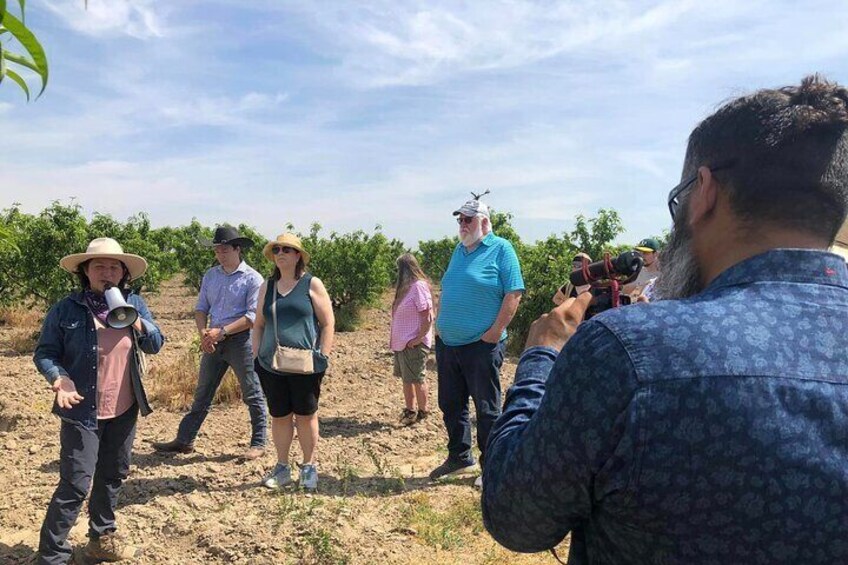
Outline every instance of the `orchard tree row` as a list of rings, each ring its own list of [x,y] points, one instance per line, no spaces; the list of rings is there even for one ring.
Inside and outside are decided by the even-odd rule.
[[[180,275],[187,286],[197,290],[204,272],[214,264],[214,255],[199,243],[212,238],[214,226],[205,226],[195,219],[185,226],[153,228],[146,214],[140,213],[121,222],[109,215],[96,213],[89,220],[77,204],[56,202],[37,214],[26,214],[15,205],[0,212],[0,303],[43,306],[56,301],[76,288],[76,281],[58,268],[60,257],[83,251],[91,239],[109,236],[119,241],[127,252],[144,256],[150,265],[147,273],[132,285],[155,293],[164,280]],[[574,230],[533,243],[523,242],[512,225],[513,216],[507,213],[493,212],[492,223],[495,233],[511,241],[520,259],[527,291],[511,328],[511,350],[519,350],[531,322],[552,306],[551,297],[568,276],[573,256],[581,250],[598,259],[606,251],[616,253],[631,247],[612,244],[625,230],[615,210],[601,209],[596,217],[577,216]],[[395,281],[395,260],[406,248],[400,240],[386,238],[378,224],[373,231],[322,234],[321,225],[313,224],[308,233],[299,233],[312,256],[311,271],[325,282],[337,313],[340,330],[354,329],[359,309],[373,304]],[[415,253],[436,288],[459,241],[455,236],[420,242]],[[237,226],[243,235],[254,240],[257,244],[246,251],[245,260],[267,277],[272,267],[261,253],[266,238],[249,225]]]

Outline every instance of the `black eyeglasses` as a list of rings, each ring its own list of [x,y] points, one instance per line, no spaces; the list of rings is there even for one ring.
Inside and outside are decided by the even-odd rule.
[[[290,253],[298,250],[294,248],[289,246],[273,246],[271,249],[272,253],[275,255],[282,253]]]
[[[680,203],[680,198],[685,191],[698,179],[698,174],[696,171],[694,174],[683,181],[671,190],[668,196],[668,208],[673,221]],[[718,171],[725,170],[730,168],[735,164],[731,162],[722,164],[712,167],[708,167],[712,173]]]
[[[458,224],[467,224],[465,225],[472,223],[476,216],[470,216],[459,215],[456,219]]]

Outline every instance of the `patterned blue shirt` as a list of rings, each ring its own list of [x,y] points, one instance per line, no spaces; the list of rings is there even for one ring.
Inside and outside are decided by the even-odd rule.
[[[441,341],[450,346],[460,346],[478,341],[495,322],[502,306],[505,295],[511,292],[524,290],[524,284],[517,255],[511,243],[505,239],[489,233],[470,254],[461,243],[457,245],[441,282],[440,307],[436,323]],[[500,339],[506,339],[506,329]]]
[[[848,303],[848,272],[844,258],[821,251],[781,249],[758,255],[727,269],[700,294],[689,299],[633,305],[602,314],[583,324],[558,356],[553,348],[530,348],[522,355],[503,413],[489,436],[482,503],[484,523],[496,540],[515,551],[532,552],[554,547],[571,531],[569,563],[658,563],[669,564],[848,563]]]
[[[197,303],[195,310],[208,314],[210,319],[209,324],[210,328],[222,327],[242,317],[247,317],[252,323],[255,319],[255,314],[257,305],[258,291],[263,282],[262,276],[255,270],[242,261],[233,273],[227,274],[221,266],[217,265],[206,272],[203,277]]]

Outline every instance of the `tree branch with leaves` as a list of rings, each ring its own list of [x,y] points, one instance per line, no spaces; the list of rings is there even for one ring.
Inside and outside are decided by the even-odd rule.
[[[30,101],[31,93],[29,85],[20,71],[26,69],[34,73],[40,81],[40,88],[36,97],[41,96],[45,89],[48,81],[48,65],[45,52],[34,33],[25,26],[25,8],[26,0],[17,0],[20,17],[15,16],[8,8],[8,0],[0,0],[0,85],[8,78],[19,86]]]

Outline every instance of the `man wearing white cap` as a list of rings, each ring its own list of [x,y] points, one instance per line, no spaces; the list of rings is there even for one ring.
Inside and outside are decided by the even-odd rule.
[[[524,284],[517,255],[510,242],[492,233],[488,206],[473,197],[453,213],[457,218],[461,243],[456,247],[441,283],[441,299],[436,325],[439,334],[436,341],[439,404],[448,436],[448,458],[429,474],[433,480],[472,468],[475,464],[471,449],[471,428],[468,405],[469,395],[475,404],[477,424],[477,440],[482,466],[489,431],[501,412],[500,368],[503,362],[507,327],[514,316],[524,290]]]

